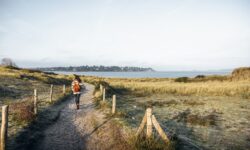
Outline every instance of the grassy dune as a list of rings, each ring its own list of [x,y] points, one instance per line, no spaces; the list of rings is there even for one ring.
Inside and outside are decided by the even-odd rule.
[[[241,68],[234,71],[232,75],[228,76],[204,76],[193,78],[181,78],[173,79],[167,78],[163,79],[151,78],[134,79],[114,78],[103,78],[89,77],[85,77],[84,80],[92,83],[100,81],[104,81],[108,83],[117,89],[125,89],[130,91],[139,93],[143,95],[158,94],[167,94],[182,95],[211,96],[234,96],[246,98],[250,98],[250,79],[249,68]]]
[[[143,78],[137,79],[115,78],[102,78],[87,76],[82,77],[83,81],[94,84],[96,88],[95,94],[100,107],[110,111],[112,93],[117,95],[117,112],[114,117],[118,118],[122,123],[121,127],[127,126],[132,128],[132,132],[137,129],[147,107],[153,107],[153,112],[163,128],[169,133],[181,135],[196,144],[202,147],[212,149],[244,149],[249,147],[250,134],[249,130],[250,122],[250,68],[240,68],[233,71],[231,75],[227,76],[198,76],[194,78],[189,78],[185,77],[179,78]],[[0,67],[0,105],[6,104],[10,105],[10,112],[9,133],[10,139],[28,137],[30,133],[25,133],[26,136],[20,136],[21,131],[26,127],[30,126],[32,122],[40,120],[40,124],[49,123],[43,116],[53,121],[57,114],[51,114],[56,110],[61,108],[53,108],[53,112],[45,112],[55,105],[49,102],[48,96],[50,84],[54,84],[55,90],[54,99],[54,103],[60,102],[63,98],[62,91],[62,84],[69,84],[74,77],[70,75],[60,75],[32,70],[13,68]],[[164,143],[159,143],[154,140],[145,142],[142,137],[141,141],[133,141],[130,145],[137,149],[144,148],[142,149],[165,147]],[[43,115],[34,116],[33,111],[33,92],[34,88],[38,88],[39,112]],[[107,88],[107,101],[102,103],[99,88],[100,83]],[[184,142],[176,141],[177,148],[181,149],[186,146]],[[41,134],[38,131],[31,142]],[[9,142],[13,144],[11,139]],[[132,137],[128,137],[128,140]]]
[[[0,67],[0,105],[9,105],[9,126],[8,131],[9,143],[8,145],[10,149],[17,145],[13,144],[16,138],[20,138],[21,139],[30,137],[30,134],[26,135],[26,137],[22,137],[22,133],[23,129],[29,127],[32,123],[32,122],[41,120],[40,114],[45,115],[47,114],[43,113],[48,110],[52,106],[62,100],[63,100],[64,96],[62,93],[62,85],[64,84],[68,85],[71,83],[72,77],[70,76],[59,75],[32,70],[15,68],[11,67]],[[38,116],[35,116],[33,110],[34,109],[33,102],[33,93],[34,89],[37,89],[38,95]],[[54,88],[53,102],[51,104],[49,100],[50,85],[53,84]],[[54,112],[50,112],[48,118],[53,118],[52,116],[56,117],[56,109]],[[39,128],[39,124],[37,124],[35,128]],[[34,137],[36,137],[35,135],[37,131],[34,131]],[[46,119],[42,121],[46,123]],[[69,89],[66,90],[69,92]]]
[[[250,146],[249,144],[250,134],[249,130],[250,122],[250,68],[240,68],[233,71],[231,75],[225,76],[198,76],[194,78],[188,78],[184,77],[180,78],[167,78],[163,79],[151,78],[132,79],[116,78],[83,77],[83,80],[96,85],[96,95],[100,97],[99,88],[99,83],[105,86],[107,90],[107,103],[101,102],[100,100],[100,108],[106,108],[111,107],[111,98],[113,93],[117,95],[117,112],[116,116],[125,122],[125,124],[135,129],[139,126],[141,120],[147,107],[153,107],[153,112],[163,128],[166,132],[176,134],[205,149],[245,149]],[[176,146],[177,148],[182,149],[186,146],[184,141],[178,140]]]
[[[249,82],[245,81],[234,82],[224,81],[213,81],[199,82],[181,83],[172,81],[168,81],[152,82],[153,81],[143,82],[139,81],[129,82],[122,80],[124,81],[113,81],[109,82],[111,86],[128,89],[132,91],[141,91],[145,94],[157,94],[162,93],[160,94],[166,93],[180,95],[195,95],[206,96],[210,95],[217,96],[236,96],[249,97],[250,95],[245,94],[250,92],[250,87]]]

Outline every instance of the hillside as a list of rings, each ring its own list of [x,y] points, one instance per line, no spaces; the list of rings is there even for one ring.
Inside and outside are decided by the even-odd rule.
[[[237,68],[234,70],[233,70],[232,74],[232,78],[236,80],[249,80],[250,78],[250,67],[240,67],[242,68]]]
[[[177,140],[175,149],[247,149],[250,147],[249,142],[249,129],[250,123],[249,119],[250,109],[249,110],[250,98],[249,68],[238,68],[233,71],[232,75],[222,76],[217,75],[205,76],[200,75],[193,78],[184,77],[176,78],[126,78],[100,78],[87,76],[83,77],[83,81],[95,84],[99,90],[98,84],[104,85],[107,98],[107,102],[110,109],[112,105],[112,95],[115,94],[117,98],[117,117],[130,127],[138,127],[142,121],[145,112],[145,108],[152,107],[154,115],[162,126],[164,131],[171,131],[166,135],[176,135]],[[104,107],[103,101],[101,95],[99,101],[100,107]],[[186,143],[197,146],[187,146]],[[94,95],[100,95],[97,91]]]
[[[34,70],[22,69],[14,67],[6,67],[0,66],[0,106],[9,105],[9,109],[8,122],[9,125],[8,130],[8,139],[7,143],[8,149],[26,149],[22,148],[32,143],[41,138],[44,127],[45,128],[50,124],[54,122],[58,115],[61,109],[61,105],[60,104],[69,98],[70,89],[69,86],[74,76],[69,76],[59,75],[51,73],[46,73],[39,71]],[[35,113],[34,94],[34,89],[37,89],[37,102],[36,104],[37,108]],[[51,84],[53,84],[53,94],[50,99],[50,94]],[[65,92],[63,95],[63,85],[66,85]],[[29,135],[32,130],[32,137]],[[34,131],[34,125],[37,128]],[[30,137],[32,140],[27,139]],[[0,113],[2,110],[0,108]]]
[[[86,65],[84,66],[80,66],[72,67],[74,66],[66,67],[54,67],[40,68],[36,68],[37,70],[46,71],[59,71],[76,72],[86,72],[90,71],[99,72],[140,72],[151,71],[155,71],[151,68],[133,67],[125,66],[127,67],[111,66],[90,66]]]

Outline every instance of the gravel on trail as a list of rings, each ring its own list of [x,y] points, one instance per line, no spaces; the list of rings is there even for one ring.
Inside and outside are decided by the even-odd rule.
[[[94,86],[89,84],[84,83],[85,89],[81,95],[80,102],[80,109],[76,111],[76,107],[73,97],[65,103],[65,107],[61,111],[59,119],[52,125],[46,129],[44,133],[44,137],[36,149],[41,150],[74,150],[97,149],[103,149],[96,143],[102,143],[102,139],[98,138],[98,135],[94,133],[105,124],[109,121],[104,119],[105,117],[103,113],[95,108],[95,105],[93,101],[93,96]]]

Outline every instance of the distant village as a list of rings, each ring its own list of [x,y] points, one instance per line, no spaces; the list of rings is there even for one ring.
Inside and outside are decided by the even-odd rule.
[[[91,72],[89,71],[98,72],[151,72],[156,71],[151,68],[136,67],[132,67],[126,66],[127,67],[111,66],[90,66],[87,65],[83,66],[79,66],[75,67],[71,66],[67,67],[52,67],[40,68],[36,68],[37,70],[46,71],[58,71],[75,72]]]

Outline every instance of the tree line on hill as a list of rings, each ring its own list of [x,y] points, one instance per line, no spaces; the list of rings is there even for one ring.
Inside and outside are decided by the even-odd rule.
[[[40,68],[36,68],[37,70],[46,71],[58,71],[75,72],[86,72],[90,71],[97,72],[110,72],[108,71],[117,72],[140,72],[151,71],[155,71],[151,68],[135,67],[128,67],[110,66],[90,66],[87,65],[83,66],[79,66],[75,67],[71,66],[67,67],[52,67]]]

